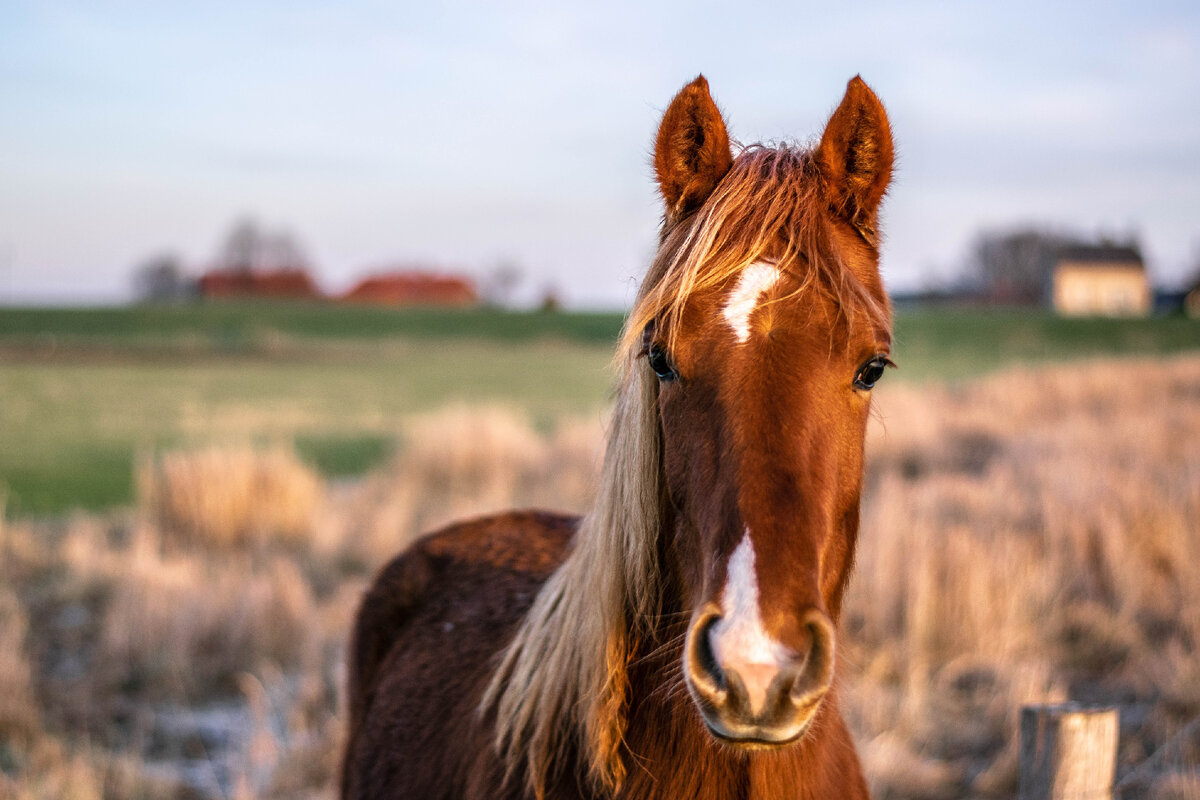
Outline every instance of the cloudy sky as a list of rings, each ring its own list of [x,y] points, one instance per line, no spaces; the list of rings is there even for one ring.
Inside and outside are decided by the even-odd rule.
[[[572,306],[623,306],[652,251],[659,212],[648,153],[659,116],[676,89],[703,71],[738,141],[814,138],[856,72],[877,90],[891,116],[900,157],[886,212],[885,277],[894,288],[915,288],[957,270],[978,230],[1032,222],[1091,233],[1139,233],[1156,280],[1178,282],[1200,259],[1200,5],[1194,2],[1054,3],[885,2],[753,4],[611,2],[580,4],[507,3],[129,2],[6,0],[0,4],[0,302],[109,302],[129,297],[131,270],[149,255],[170,250],[197,267],[211,259],[234,220],[250,215],[266,228],[291,230],[304,243],[326,288],[337,291],[366,270],[402,262],[433,262],[484,275],[502,262],[521,265],[530,295],[553,283]]]

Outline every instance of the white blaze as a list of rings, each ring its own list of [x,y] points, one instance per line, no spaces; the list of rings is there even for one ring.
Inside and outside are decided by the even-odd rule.
[[[757,307],[761,295],[778,281],[781,272],[771,264],[759,261],[752,263],[744,268],[736,285],[727,298],[723,311],[727,323],[732,327],[739,342],[744,343],[749,337],[749,323],[751,315]]]
[[[721,600],[722,616],[710,633],[710,644],[720,667],[737,672],[748,692],[752,710],[756,711],[763,706],[769,685],[781,666],[788,663],[791,655],[790,650],[770,637],[764,628],[759,602],[759,591],[755,567],[755,552],[748,527],[741,541],[730,557],[727,567],[727,577]]]

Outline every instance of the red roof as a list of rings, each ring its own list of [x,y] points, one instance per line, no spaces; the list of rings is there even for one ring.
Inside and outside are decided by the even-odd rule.
[[[468,277],[419,271],[398,271],[367,276],[340,298],[345,302],[400,305],[470,306],[479,302],[474,283]]]
[[[226,299],[239,298],[321,299],[322,294],[307,271],[300,269],[282,269],[265,271],[211,270],[200,277],[198,284],[201,297]]]

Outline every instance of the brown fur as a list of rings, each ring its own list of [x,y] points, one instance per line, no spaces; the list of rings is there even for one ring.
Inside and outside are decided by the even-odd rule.
[[[881,134],[888,129],[886,114],[880,101],[857,75],[848,85],[846,96],[829,121],[816,153],[832,204],[871,244],[877,244],[876,213],[890,180],[894,157],[894,150],[891,136]]]
[[[486,784],[500,772],[496,758],[464,759],[459,747],[486,755],[492,751],[490,735],[477,719],[476,708],[488,675],[486,666],[505,645],[545,579],[560,562],[578,519],[537,512],[512,513],[453,526],[423,539],[384,567],[364,598],[353,635],[349,668],[350,731],[342,785],[342,797],[452,798],[497,796],[491,789],[468,794],[468,782]]]
[[[720,113],[711,97],[706,79],[699,75],[693,82],[682,89],[665,112],[656,141],[655,156],[655,169],[668,216],[675,219],[695,209],[705,201],[732,165],[729,139]]]
[[[595,508],[580,520],[526,511],[465,523],[424,539],[384,569],[362,603],[350,657],[350,733],[342,779],[345,798],[864,798],[867,791],[848,732],[837,711],[836,686],[816,694],[803,737],[766,751],[720,741],[707,729],[697,704],[702,702],[684,679],[684,650],[699,609],[719,600],[729,557],[744,531],[752,530],[763,623],[773,638],[800,653],[815,645],[807,614],[837,621],[854,554],[868,396],[851,385],[860,363],[889,350],[890,315],[877,268],[876,209],[891,176],[891,138],[883,108],[861,79],[852,80],[816,151],[753,146],[731,159],[725,127],[702,77],[684,88],[664,116],[654,160],[667,211],[660,249],[629,318],[618,357],[624,370]],[[783,273],[750,317],[751,341],[738,344],[721,318],[721,306],[746,263],[768,259]],[[643,332],[670,352],[681,378],[660,384],[643,359]]]

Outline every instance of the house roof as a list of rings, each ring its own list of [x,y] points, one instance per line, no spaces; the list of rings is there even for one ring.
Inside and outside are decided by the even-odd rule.
[[[319,298],[321,292],[307,271],[302,269],[288,268],[273,270],[250,271],[231,269],[213,269],[202,275],[198,282],[200,293],[207,297],[240,297]]]
[[[1099,265],[1134,264],[1140,268],[1144,268],[1143,258],[1137,248],[1125,246],[1074,246],[1064,248],[1059,252],[1057,262],[1060,264],[1064,262],[1074,262]]]
[[[407,270],[376,274],[366,277],[341,297],[342,301],[394,304],[471,305],[477,301],[477,295],[473,282],[465,276],[444,274],[415,270]]]

